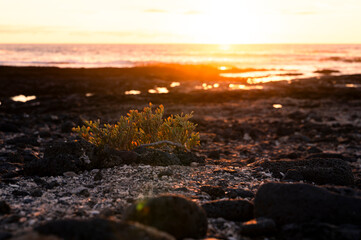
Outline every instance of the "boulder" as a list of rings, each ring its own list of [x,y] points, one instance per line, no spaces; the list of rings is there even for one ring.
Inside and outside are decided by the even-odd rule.
[[[204,210],[191,200],[177,195],[161,195],[161,196],[140,201],[137,202],[128,208],[124,216],[124,220],[139,222],[146,225],[154,227],[162,231],[164,231],[172,235],[178,239],[189,238],[201,238],[205,236],[207,231],[207,219]]]
[[[207,217],[212,218],[218,218],[220,217],[228,220],[235,221],[247,221],[253,218],[253,205],[251,202],[244,200],[216,200],[214,201],[210,201],[203,204],[202,203],[202,208],[206,211]]]
[[[49,236],[49,235],[58,237],[62,239],[81,240],[141,240],[145,239],[154,240],[173,240],[174,238],[170,235],[152,228],[141,225],[141,224],[125,222],[118,222],[102,219],[80,220],[67,219],[65,220],[57,220],[49,222],[35,228],[34,230],[41,235]]]
[[[294,184],[272,183],[266,183],[261,186],[256,194],[254,202],[254,208],[255,217],[264,217],[273,219],[277,224],[281,225],[291,223],[301,223],[315,221],[337,224],[361,224],[361,198],[339,195],[322,188],[307,184]]]
[[[258,162],[254,163],[255,166],[259,166],[272,172],[274,176],[278,178],[283,178],[282,174],[287,174],[286,178],[289,179],[298,181],[299,180],[304,180],[318,184],[352,185],[354,182],[354,177],[351,168],[348,163],[342,160],[338,159],[326,159],[314,158],[312,159],[290,160],[277,160],[271,161],[265,160]],[[291,171],[288,173],[286,172]]]

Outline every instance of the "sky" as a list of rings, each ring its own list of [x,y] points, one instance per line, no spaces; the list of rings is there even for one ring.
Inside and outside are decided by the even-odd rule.
[[[229,0],[111,0],[0,0],[0,43],[213,43],[217,44],[272,43],[361,43],[361,0]]]

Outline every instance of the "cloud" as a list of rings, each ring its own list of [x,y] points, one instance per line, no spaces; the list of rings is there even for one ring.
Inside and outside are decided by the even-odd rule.
[[[35,26],[15,25],[0,25],[0,33],[5,34],[25,34],[23,33],[30,34],[28,33],[35,34],[44,34],[56,32],[64,30],[64,28],[62,27],[39,26]]]
[[[162,9],[147,9],[145,10],[144,11],[144,12],[151,13],[166,13],[169,11]]]
[[[318,13],[314,11],[298,11],[300,12],[295,12],[292,14],[299,15],[314,15]]]
[[[291,10],[285,10],[281,11],[282,14],[291,15],[315,15],[320,13],[321,12],[306,10],[293,11]]]
[[[185,15],[195,15],[202,14],[202,12],[193,10],[188,11],[184,12]]]

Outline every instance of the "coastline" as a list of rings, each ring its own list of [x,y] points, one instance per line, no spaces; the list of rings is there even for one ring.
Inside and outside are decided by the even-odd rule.
[[[359,199],[361,186],[361,148],[359,144],[361,129],[361,74],[334,76],[257,84],[263,88],[245,90],[241,89],[231,90],[229,84],[249,86],[246,79],[225,78],[220,76],[221,70],[211,66],[195,65],[163,65],[125,68],[70,69],[50,67],[16,67],[0,66],[0,171],[0,200],[6,200],[12,209],[10,213],[0,215],[0,230],[16,235],[37,225],[51,220],[67,218],[85,219],[100,217],[121,220],[125,209],[132,203],[145,196],[154,196],[161,193],[181,194],[200,204],[216,199],[234,199],[254,202],[260,186],[266,182],[295,183],[312,185],[344,195]],[[42,158],[48,145],[54,142],[72,141],[77,137],[70,131],[73,126],[81,125],[83,120],[100,120],[112,123],[131,109],[141,109],[149,103],[165,105],[166,115],[195,112],[192,121],[198,124],[197,130],[201,135],[201,146],[194,151],[206,159],[205,166],[171,166],[125,165],[101,170],[103,179],[95,180],[98,170],[76,172],[67,175],[39,177],[25,176],[22,170],[26,163]],[[320,182],[308,180],[306,175],[301,179],[284,177],[280,166],[283,160],[292,161],[307,160],[317,152],[323,155],[322,159],[330,159],[329,154],[342,161],[351,169],[347,176],[352,176],[352,182],[338,182],[332,171],[323,172],[322,164],[313,167],[308,173],[325,177]],[[215,218],[208,218],[210,230],[206,236],[223,238],[240,237],[240,222]],[[220,188],[227,194],[219,197],[201,190],[205,185]],[[18,95],[36,96],[27,102],[16,102],[10,98]],[[150,93],[149,89],[168,88],[169,93]],[[130,90],[142,91],[137,95],[125,95]],[[335,224],[334,230],[342,232],[343,227]],[[276,167],[269,166],[265,161],[277,162]],[[248,191],[248,196],[240,194],[241,190]],[[171,87],[172,82],[178,82],[179,86]],[[207,89],[195,87],[205,85]],[[168,171],[168,176],[161,175]],[[306,170],[311,166],[303,166]],[[220,84],[216,89],[214,84]]]

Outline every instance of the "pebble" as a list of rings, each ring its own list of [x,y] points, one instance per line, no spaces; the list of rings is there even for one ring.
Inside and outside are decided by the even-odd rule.
[[[76,173],[71,171],[66,171],[68,172],[64,172],[63,175],[67,177],[75,177],[78,175]]]

